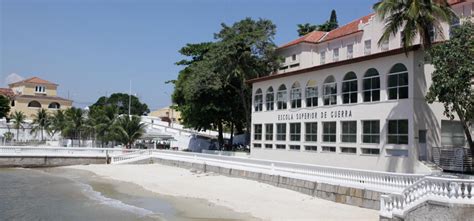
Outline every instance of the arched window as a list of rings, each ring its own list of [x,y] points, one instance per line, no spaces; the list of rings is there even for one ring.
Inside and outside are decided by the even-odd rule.
[[[262,91],[261,89],[257,89],[256,94],[255,92],[254,103],[254,107],[256,112],[262,111],[263,105],[263,96]]]
[[[314,80],[309,80],[306,86],[305,96],[306,98],[306,107],[313,107],[318,106],[318,91],[317,82]]]
[[[323,84],[323,95],[324,105],[333,105],[337,104],[337,84],[333,76],[330,76],[326,78]]]
[[[277,96],[277,108],[278,110],[287,109],[287,91],[286,86],[282,84],[278,89]]]
[[[379,74],[377,70],[373,68],[369,68],[366,72],[363,79],[363,98],[364,102],[368,102],[379,101],[380,99],[380,81]]]
[[[355,73],[353,72],[349,72],[344,76],[342,84],[342,96],[343,102],[344,104],[351,103],[357,103],[358,86],[357,77]]]
[[[274,110],[274,92],[272,87],[269,87],[266,92],[266,110],[269,111]]]
[[[290,95],[291,107],[292,108],[301,108],[301,95],[302,97],[301,88],[299,82],[295,82],[292,86]]]
[[[56,102],[53,102],[49,104],[48,108],[53,109],[60,109],[60,104]]]
[[[388,94],[388,100],[404,99],[408,98],[408,71],[406,67],[402,64],[398,63],[391,68],[389,73],[388,76],[387,88]]]
[[[37,101],[32,101],[28,103],[28,107],[37,108],[41,108],[41,104]]]

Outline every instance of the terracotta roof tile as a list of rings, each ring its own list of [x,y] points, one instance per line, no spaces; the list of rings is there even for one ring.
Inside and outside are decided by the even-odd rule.
[[[37,77],[33,77],[17,82],[15,82],[9,85],[12,85],[24,83],[42,84],[57,85],[57,84],[51,82]]]
[[[73,101],[65,98],[64,98],[56,96],[44,96],[28,95],[17,95],[14,97],[21,98],[35,99],[40,100],[53,100],[68,101],[72,102]]]
[[[284,48],[298,44],[303,42],[312,43],[316,43],[328,32],[317,31],[313,31],[301,37],[286,44],[278,48]]]
[[[10,98],[14,96],[14,93],[12,89],[8,88],[0,88],[0,95],[6,96],[6,97]]]
[[[358,32],[363,30],[359,30],[359,24],[362,23],[367,23],[369,20],[375,13],[370,14],[363,17],[353,21],[345,25],[331,31],[319,42],[322,42],[332,40],[341,37]]]

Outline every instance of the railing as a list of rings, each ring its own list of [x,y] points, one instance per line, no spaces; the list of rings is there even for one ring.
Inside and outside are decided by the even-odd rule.
[[[403,192],[398,194],[382,195],[381,200],[380,215],[386,217],[391,218],[395,215],[402,217],[411,209],[423,202],[431,200],[439,202],[451,203],[474,204],[474,180],[464,179],[452,179],[436,177],[425,177],[414,184],[404,189]]]
[[[282,175],[295,178],[328,183],[338,185],[342,185],[350,187],[361,188],[388,193],[395,192],[400,192],[405,188],[413,184],[424,176],[420,174],[406,174],[374,171],[362,170],[304,164],[286,162],[255,159],[240,157],[234,157],[184,152],[158,150],[154,150],[146,157],[151,157],[204,164],[217,166],[225,168],[239,169],[269,174]],[[116,164],[125,163],[130,163],[138,159],[134,159],[132,154],[128,156],[120,156],[112,157],[112,162]],[[140,154],[140,159],[147,158]]]
[[[433,159],[434,163],[443,169],[447,171],[466,172],[474,170],[472,166],[473,157],[469,149],[465,148],[447,148],[433,147],[432,151],[433,153]]]
[[[129,153],[111,157],[111,162],[112,164],[125,163],[130,161],[131,160],[135,161],[139,160],[144,157],[147,158],[152,154],[152,151],[150,150],[137,150],[139,151],[131,152]]]
[[[86,148],[54,147],[30,147],[8,146],[2,146],[0,149],[0,156],[63,156],[70,157],[74,156],[81,157],[99,157],[114,156],[121,155],[126,153],[135,152],[136,150],[123,149],[119,148]]]

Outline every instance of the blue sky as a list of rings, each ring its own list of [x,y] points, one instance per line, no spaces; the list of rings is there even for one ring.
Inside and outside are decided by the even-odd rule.
[[[219,31],[221,23],[231,24],[246,17],[271,19],[277,26],[277,34],[274,41],[279,45],[297,38],[296,25],[307,22],[317,24],[322,23],[329,18],[330,11],[336,8],[339,24],[344,24],[372,12],[371,6],[377,0],[182,0],[164,1],[156,0],[0,0],[0,85],[5,86],[5,77],[12,73],[16,73],[24,77],[37,76],[60,84],[59,95],[72,98],[77,106],[91,105],[98,97],[115,92],[128,92],[130,79],[132,82],[132,93],[136,94],[153,109],[169,105],[173,86],[164,82],[176,78],[181,68],[173,64],[182,58],[177,51],[187,43],[194,43],[213,40],[213,33]]]

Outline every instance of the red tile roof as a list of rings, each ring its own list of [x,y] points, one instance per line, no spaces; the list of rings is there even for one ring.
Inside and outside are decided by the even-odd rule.
[[[465,2],[465,0],[447,0],[447,3],[450,5],[459,4],[457,3]]]
[[[370,14],[355,20],[345,25],[331,31],[319,42],[322,42],[332,40],[341,37],[349,35],[363,30],[359,30],[359,24],[362,23],[367,23],[369,20],[375,13]]]
[[[9,85],[14,85],[24,83],[42,84],[54,85],[58,85],[56,84],[51,82],[37,77],[33,77],[17,82],[12,83]]]
[[[303,42],[310,43],[316,43],[328,32],[317,31],[313,31],[299,38],[284,45],[278,48],[284,48],[298,44]]]
[[[15,98],[25,98],[29,99],[46,100],[52,100],[67,101],[71,102],[73,101],[65,98],[64,98],[56,96],[45,96],[29,95],[16,95]]]
[[[8,88],[0,88],[0,95],[6,96],[6,97],[10,98],[14,96],[14,93],[12,89]]]

